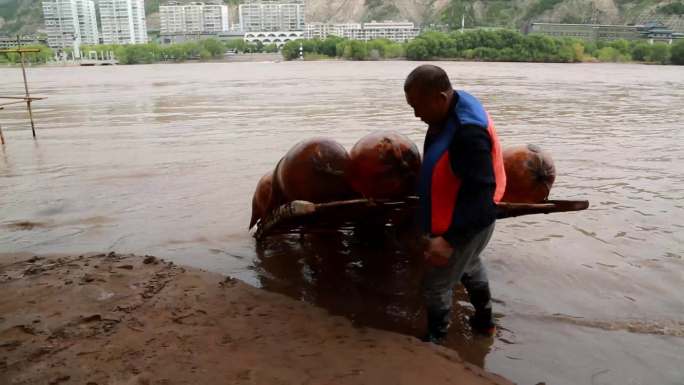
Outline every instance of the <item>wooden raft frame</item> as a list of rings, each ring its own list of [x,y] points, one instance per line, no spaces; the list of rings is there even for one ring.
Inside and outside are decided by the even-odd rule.
[[[380,200],[358,199],[325,203],[314,203],[306,201],[294,201],[279,207],[268,216],[259,222],[254,237],[258,240],[274,233],[288,232],[297,227],[305,225],[317,225],[330,222],[340,225],[358,223],[371,216],[375,219],[381,219],[383,223],[391,222],[394,214],[406,214],[407,210],[415,210],[419,203],[418,197],[411,196],[401,200]],[[505,202],[497,203],[497,218],[501,219],[536,214],[545,214],[586,210],[589,206],[589,202],[585,200],[548,200],[542,203],[531,204],[527,203],[509,203]]]
[[[31,104],[35,100],[40,100],[47,99],[44,97],[33,97],[30,95],[27,78],[25,64],[25,60],[24,53],[36,53],[42,51],[37,48],[21,48],[21,41],[19,36],[17,36],[17,42],[18,48],[2,49],[1,48],[0,53],[18,53],[20,56],[20,60],[24,86],[25,92],[25,96],[0,96],[0,99],[9,99],[14,101],[6,102],[0,105],[0,110],[4,106],[15,104],[26,103],[27,109],[32,131],[33,138],[36,138],[35,126]],[[5,143],[4,138],[0,130],[0,138],[4,146]]]

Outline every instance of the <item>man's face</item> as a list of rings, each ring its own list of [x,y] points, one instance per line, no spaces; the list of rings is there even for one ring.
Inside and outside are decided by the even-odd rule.
[[[407,103],[413,108],[415,116],[429,125],[435,125],[444,121],[448,114],[448,96],[446,92],[435,92],[431,93],[423,92],[419,89],[414,88],[405,93]]]

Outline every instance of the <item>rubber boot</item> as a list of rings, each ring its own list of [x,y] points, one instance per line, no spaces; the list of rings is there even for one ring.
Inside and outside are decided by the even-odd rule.
[[[473,333],[484,336],[489,337],[493,337],[496,333],[496,326],[493,317],[491,309],[485,309],[474,312],[476,313],[468,319],[469,324]]]
[[[450,318],[451,314],[450,310],[440,310],[428,309],[427,313],[428,329],[426,335],[422,339],[423,341],[438,344],[444,340],[447,334],[450,323]]]
[[[488,283],[479,283],[468,288],[468,292],[470,300],[475,309],[475,314],[470,317],[468,321],[473,332],[481,335],[490,336],[494,336],[496,332],[491,303],[491,295]]]

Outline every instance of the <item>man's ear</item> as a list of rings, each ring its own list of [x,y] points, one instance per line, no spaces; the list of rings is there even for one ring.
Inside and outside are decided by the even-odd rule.
[[[449,98],[449,92],[445,91],[441,91],[443,92],[440,92],[440,97],[442,100],[446,102]]]

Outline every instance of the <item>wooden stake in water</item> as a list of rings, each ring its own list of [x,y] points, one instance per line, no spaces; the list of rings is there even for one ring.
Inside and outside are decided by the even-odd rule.
[[[17,35],[17,42],[19,50],[21,61],[21,65],[24,85],[25,87],[25,95],[29,117],[31,125],[33,137],[35,138],[36,136],[34,122],[32,114],[31,101],[32,101],[29,92],[26,74],[24,58],[24,53],[21,49],[21,42],[20,37],[21,36]]]
[[[4,147],[5,142],[4,137],[2,132],[2,128],[0,124],[0,142]],[[4,109],[2,108],[4,107],[0,107],[0,110]]]

